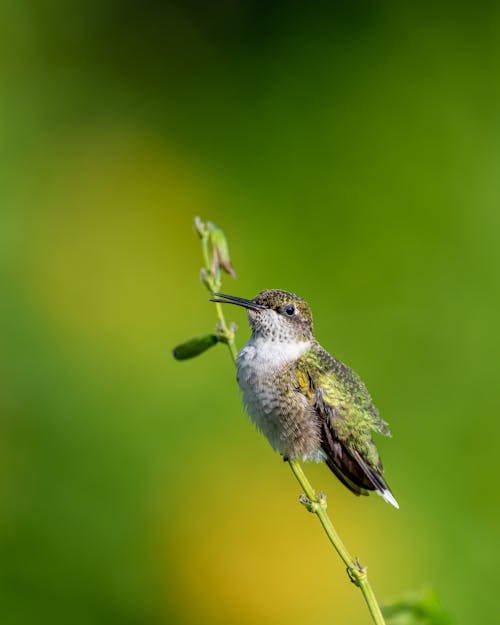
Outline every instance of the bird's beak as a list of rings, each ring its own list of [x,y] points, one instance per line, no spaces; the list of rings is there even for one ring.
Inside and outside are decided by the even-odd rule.
[[[227,295],[219,293],[213,293],[217,297],[210,298],[210,301],[220,303],[226,303],[241,306],[248,309],[255,310],[263,310],[267,307],[257,304],[251,300],[246,299],[234,296]]]

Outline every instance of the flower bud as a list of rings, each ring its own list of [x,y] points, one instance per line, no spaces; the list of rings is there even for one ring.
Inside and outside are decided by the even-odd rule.
[[[202,220],[199,216],[196,216],[194,220],[194,226],[195,230],[200,237],[201,238],[206,235],[207,230],[207,226]]]
[[[193,338],[181,344],[174,348],[173,353],[174,358],[178,360],[186,360],[197,356],[207,350],[214,345],[219,342],[219,338],[214,334],[210,334]]]
[[[221,268],[227,273],[233,277],[237,277],[231,263],[227,241],[223,231],[212,223],[208,221],[207,225],[209,233],[210,247],[211,271],[212,275],[216,276]]]

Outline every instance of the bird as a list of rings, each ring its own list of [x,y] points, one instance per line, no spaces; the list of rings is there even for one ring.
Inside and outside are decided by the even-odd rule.
[[[286,290],[273,289],[262,291],[251,300],[215,292],[210,301],[240,306],[246,309],[252,336],[236,356],[237,380],[247,412],[255,425],[265,436],[274,450],[280,453],[285,460],[298,459],[309,461],[324,462],[340,481],[355,495],[367,495],[373,491],[395,507],[399,506],[386,481],[380,456],[371,434],[391,435],[388,425],[380,416],[365,385],[357,374],[345,364],[326,351],[314,337],[312,311],[304,299]]]

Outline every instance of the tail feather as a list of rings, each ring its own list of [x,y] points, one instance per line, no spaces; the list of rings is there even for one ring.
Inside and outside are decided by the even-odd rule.
[[[369,493],[367,489],[361,487],[350,480],[329,457],[324,461],[328,467],[335,475],[351,492],[357,496],[363,495],[367,496]]]
[[[387,502],[391,504],[396,508],[399,509],[399,505],[397,501],[394,497],[387,483],[381,474],[379,473],[365,461],[358,451],[354,450],[351,453],[363,470],[365,474],[373,485],[376,492]]]
[[[358,451],[343,445],[340,440],[333,436],[331,431],[326,425],[324,429],[323,450],[326,456],[326,464],[343,484],[352,492],[357,495],[367,495],[370,491],[374,491],[394,507],[400,508],[381,472],[382,467],[378,470],[367,463]]]
[[[341,482],[355,494],[368,494],[368,491],[375,489],[372,482],[368,477],[360,464],[349,452],[349,451],[333,433],[325,422],[323,426],[323,442],[322,447],[326,457],[326,462],[328,466]]]

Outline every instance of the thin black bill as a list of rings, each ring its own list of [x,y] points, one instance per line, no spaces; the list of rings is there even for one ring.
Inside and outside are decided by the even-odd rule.
[[[219,293],[214,293],[214,297],[209,299],[210,301],[220,303],[225,303],[237,305],[241,306],[248,309],[257,310],[262,310],[266,308],[261,305],[257,304],[251,300]]]

